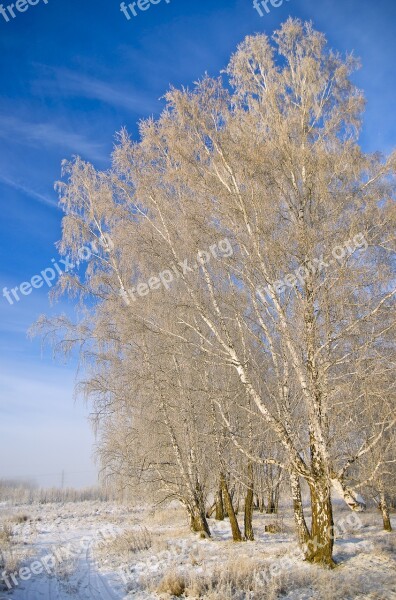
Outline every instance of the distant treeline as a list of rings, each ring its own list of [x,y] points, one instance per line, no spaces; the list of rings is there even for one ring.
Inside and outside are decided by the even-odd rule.
[[[23,504],[41,503],[66,502],[99,501],[107,501],[115,499],[113,490],[98,486],[93,486],[77,489],[70,487],[61,489],[56,487],[46,488],[39,488],[34,482],[17,480],[4,479],[0,479],[0,502],[7,502],[14,505]]]

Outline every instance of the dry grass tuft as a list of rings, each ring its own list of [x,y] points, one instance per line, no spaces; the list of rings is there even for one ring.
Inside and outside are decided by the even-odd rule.
[[[263,585],[258,576],[257,564],[250,560],[239,559],[231,562],[223,567],[217,567],[212,572],[201,574],[192,573],[184,574],[172,569],[167,572],[154,589],[150,586],[151,591],[155,591],[159,594],[175,597],[183,596],[187,598],[213,600],[246,600],[250,598],[266,598],[266,600],[275,600],[276,587],[272,583]]]
[[[0,548],[6,546],[7,546],[11,543],[11,539],[13,535],[13,529],[11,523],[7,521],[6,521],[0,524]]]
[[[276,534],[278,533],[282,533],[282,528],[279,524],[275,523],[271,523],[267,525],[265,525],[265,532],[268,533]]]
[[[14,536],[14,529],[12,523],[13,519],[0,523],[0,570],[10,573],[18,570],[21,564],[29,554],[24,550],[18,549]]]
[[[186,584],[185,579],[183,575],[173,571],[169,571],[171,572],[166,573],[156,590],[158,594],[164,594],[176,597],[180,597],[185,593],[186,589]]]
[[[108,556],[116,555],[124,561],[128,561],[133,555],[151,548],[153,544],[151,533],[145,528],[142,528],[138,530],[127,530],[113,538],[99,543],[99,552]]]
[[[10,519],[15,523],[20,524],[28,522],[31,518],[30,516],[24,513],[20,513],[20,514],[15,515]]]

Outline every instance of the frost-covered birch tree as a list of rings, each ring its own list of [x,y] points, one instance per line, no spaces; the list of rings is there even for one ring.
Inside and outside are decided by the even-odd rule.
[[[77,292],[86,308],[73,341],[90,340],[96,372],[102,372],[109,349],[116,355],[124,374],[132,378],[136,362],[127,358],[145,355],[146,370],[133,399],[166,428],[180,475],[192,494],[205,488],[204,446],[190,437],[214,428],[213,406],[235,444],[252,465],[257,458],[248,435],[242,440],[235,435],[236,425],[250,414],[274,435],[283,453],[281,462],[272,456],[260,457],[264,464],[278,464],[290,474],[296,521],[307,560],[332,567],[333,525],[331,485],[336,484],[352,507],[362,505],[344,477],[352,463],[364,458],[395,424],[390,410],[370,429],[354,418],[342,422],[346,414],[356,415],[369,402],[384,408],[378,397],[364,395],[355,383],[358,370],[380,376],[386,343],[395,325],[394,229],[395,221],[394,184],[395,156],[367,155],[358,144],[364,105],[363,95],[350,80],[358,62],[350,55],[344,58],[328,49],[324,36],[297,20],[290,19],[272,36],[248,36],[232,57],[225,73],[228,80],[204,78],[192,91],[171,89],[166,96],[167,106],[158,120],[149,119],[140,125],[140,141],[132,141],[125,130],[120,134],[109,173],[98,173],[79,159],[67,166],[69,180],[60,188],[66,212],[61,250],[72,253],[91,237],[109,240],[81,278],[62,278],[62,289]],[[301,477],[310,489],[312,519],[309,530],[304,516],[299,485]],[[221,239],[228,251],[213,257]],[[204,382],[192,374],[211,373]],[[209,452],[215,456],[218,441]],[[176,420],[180,406],[182,424]],[[388,406],[395,406],[391,393]],[[198,257],[192,267],[189,258]]]

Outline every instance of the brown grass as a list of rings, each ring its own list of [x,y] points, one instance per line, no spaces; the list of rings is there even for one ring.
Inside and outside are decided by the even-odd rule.
[[[158,594],[165,594],[177,597],[181,596],[185,593],[186,589],[186,582],[184,576],[174,571],[169,571],[171,572],[166,573],[156,590]]]
[[[150,532],[145,528],[141,528],[137,530],[127,530],[122,533],[118,534],[113,538],[99,543],[99,548],[100,554],[110,555],[115,555],[126,561],[134,555],[140,552],[150,549],[152,546],[152,537]]]

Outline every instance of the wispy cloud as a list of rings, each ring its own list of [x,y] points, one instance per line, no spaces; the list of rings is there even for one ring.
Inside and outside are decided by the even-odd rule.
[[[58,205],[56,201],[34,190],[22,183],[17,182],[7,177],[0,173],[0,182],[3,183],[12,188],[23,193],[28,196],[37,200],[42,203],[58,209]]]
[[[95,159],[104,160],[106,156],[104,150],[103,144],[92,142],[82,135],[69,129],[63,128],[54,123],[48,122],[33,122],[13,117],[13,116],[3,116],[0,122],[0,137],[9,141],[18,142],[36,147],[47,146],[61,148],[72,152],[76,154],[81,154],[89,159]]]
[[[89,76],[69,69],[53,68],[40,65],[47,75],[35,82],[35,87],[39,88],[41,93],[43,92],[52,96],[56,94],[62,97],[69,96],[94,100],[99,101],[116,108],[121,108],[130,112],[137,113],[146,113],[158,112],[162,105],[148,93],[142,94],[141,90],[125,85],[113,83]],[[54,86],[54,80],[56,81],[57,87]]]

